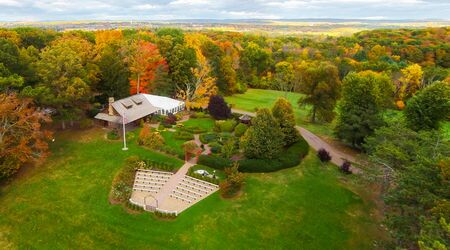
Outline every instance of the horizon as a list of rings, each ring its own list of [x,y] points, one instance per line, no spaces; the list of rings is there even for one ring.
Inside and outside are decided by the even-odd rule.
[[[98,0],[59,0],[55,1],[45,0],[32,1],[28,0],[0,0],[0,22],[41,22],[64,21],[81,21],[85,20],[100,21],[121,21],[125,20],[142,21],[207,20],[288,20],[311,19],[337,19],[342,20],[403,21],[412,20],[416,21],[449,20],[450,6],[450,1],[426,0],[398,0],[394,1],[384,0],[260,0],[241,1],[233,0],[228,1],[224,0],[157,0],[153,1],[135,0],[114,1]]]

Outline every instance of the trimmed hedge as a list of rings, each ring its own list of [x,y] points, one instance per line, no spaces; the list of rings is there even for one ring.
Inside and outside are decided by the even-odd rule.
[[[187,131],[178,131],[174,133],[173,138],[179,140],[186,140],[184,141],[192,140],[194,139],[194,135],[191,133]]]
[[[206,130],[200,127],[194,126],[187,126],[180,128],[181,131],[185,131],[193,134],[199,134],[207,132]]]
[[[213,141],[217,140],[218,136],[218,134],[214,133],[203,133],[205,134],[200,134],[199,137],[200,141],[204,144],[207,144]]]
[[[241,123],[239,123],[235,128],[234,133],[236,137],[241,137],[245,133],[248,128],[248,125]]]
[[[246,159],[238,161],[239,163],[239,172],[272,172],[287,168],[293,167],[299,165],[301,161],[307,154],[309,150],[309,146],[305,140],[302,137],[300,140],[291,146],[281,154],[279,158],[271,160],[263,159]]]
[[[215,155],[200,155],[198,160],[198,164],[203,165],[219,170],[223,170],[224,168],[231,167],[233,161],[229,159],[223,158],[219,156]]]
[[[211,152],[214,153],[220,153],[222,148],[222,145],[220,143],[216,142],[212,142],[207,145],[211,148]]]

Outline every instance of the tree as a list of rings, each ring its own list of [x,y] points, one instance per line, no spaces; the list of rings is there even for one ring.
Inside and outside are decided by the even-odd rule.
[[[285,93],[287,96],[287,92],[291,91],[293,89],[294,85],[294,69],[292,64],[288,62],[284,61],[280,62],[275,65],[275,82],[278,90],[286,92]]]
[[[139,136],[138,141],[139,145],[143,145],[148,147],[152,149],[159,149],[165,142],[163,137],[157,132],[152,132],[150,126],[148,125],[144,125],[139,134]]]
[[[407,104],[405,111],[406,120],[409,126],[410,127],[415,130],[423,130],[438,129],[441,121],[445,121],[450,115],[450,84],[442,82],[437,82],[430,85],[418,92],[418,94],[411,98]]]
[[[255,80],[260,76],[268,69],[272,62],[271,55],[269,51],[263,49],[257,44],[253,42],[249,42],[245,48],[242,53],[241,60],[241,79],[248,83],[255,84]]]
[[[393,88],[391,84],[391,89],[387,88],[389,80],[386,76],[370,71],[356,73],[349,73],[344,79],[342,87],[342,98],[338,105],[338,114],[335,129],[337,137],[352,144],[355,147],[360,147],[366,137],[372,134],[374,130],[383,124],[381,113],[387,102],[385,93],[392,92]]]
[[[334,110],[337,100],[340,95],[341,83],[339,79],[339,73],[337,67],[328,62],[321,62],[319,63],[315,62],[311,64],[302,63],[298,68],[300,76],[300,92],[306,95],[304,97],[300,98],[298,102],[301,105],[312,105],[311,114],[312,123],[316,121],[316,116],[325,121],[331,121],[334,117]]]
[[[214,119],[219,120],[225,120],[231,117],[231,109],[222,96],[216,95],[212,96],[211,95],[208,105],[208,110],[210,114]]]
[[[217,93],[217,89],[215,81],[216,79],[210,76],[210,67],[209,63],[206,58],[201,51],[199,42],[191,39],[189,46],[195,51],[196,55],[197,63],[197,67],[191,69],[193,77],[192,82],[186,82],[179,87],[178,86],[177,96],[185,101],[188,112],[192,108],[202,108],[207,106],[209,101],[209,97],[214,95]]]
[[[423,72],[421,66],[417,64],[413,64],[401,70],[402,76],[399,80],[397,87],[397,95],[400,100],[403,100],[408,98],[414,95],[416,92],[422,85],[423,76]]]
[[[62,126],[64,130],[66,120],[73,120],[79,117],[81,109],[87,106],[88,100],[91,96],[91,89],[98,80],[98,68],[93,62],[95,54],[92,44],[85,40],[76,36],[68,35],[54,41],[52,45],[43,49],[40,56],[41,60],[37,63],[37,70],[41,80],[40,84],[36,89],[36,94],[39,102],[57,109],[59,117],[62,121]]]
[[[272,113],[274,117],[278,122],[280,126],[282,132],[284,136],[284,146],[288,146],[298,141],[299,137],[299,133],[295,126],[296,122],[295,121],[295,117],[291,103],[287,99],[283,98],[278,98],[273,107],[272,108]]]
[[[129,48],[126,52],[125,61],[129,66],[129,70],[133,75],[132,79],[130,79],[130,94],[141,93],[147,93],[151,86],[154,80],[156,71],[159,66],[167,64],[165,60],[160,54],[158,49],[156,45],[152,43],[145,41],[139,40],[132,43]]]
[[[384,177],[383,194],[386,206],[386,222],[394,240],[396,246],[408,249],[415,249],[419,246],[426,247],[449,244],[448,233],[442,226],[444,220],[450,220],[449,209],[450,205],[448,201],[450,184],[449,180],[448,169],[450,147],[449,142],[437,131],[426,131],[416,132],[409,129],[401,123],[396,122],[388,126],[377,129],[373,136],[369,137],[365,146],[371,160],[377,166],[381,166],[390,172],[388,178]]]
[[[238,163],[234,163],[232,167],[228,168],[225,168],[226,179],[222,182],[220,184],[220,188],[222,195],[223,196],[228,198],[237,195],[241,189],[244,183],[245,178],[244,174],[239,172],[238,169]]]
[[[0,94],[0,179],[8,177],[15,173],[22,165],[28,162],[37,163],[45,159],[49,155],[47,141],[51,137],[51,133],[43,129],[41,125],[51,121],[49,117],[43,113],[36,110],[30,99],[18,99],[15,94],[5,95],[7,94]]]
[[[118,43],[114,43],[103,47],[103,48],[100,54],[100,57],[97,62],[100,72],[100,81],[96,87],[97,91],[101,93],[105,102],[108,97],[114,97],[118,99],[124,98],[129,95],[130,91],[130,85],[129,81],[130,73],[124,61],[123,55],[120,52],[121,45]]]
[[[284,136],[282,132],[278,122],[273,116],[270,110],[266,109],[259,109],[255,117],[252,121],[252,126],[246,131],[243,137],[241,137],[241,141],[240,145],[244,152],[245,156],[249,158],[264,159],[273,159],[279,156],[279,153],[282,151],[284,143]]]

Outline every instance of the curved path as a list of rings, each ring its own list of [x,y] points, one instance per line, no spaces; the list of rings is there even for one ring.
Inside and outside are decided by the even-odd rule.
[[[338,166],[341,166],[345,159],[351,162],[356,162],[354,157],[343,152],[334,147],[323,140],[318,136],[314,134],[308,130],[300,126],[296,126],[297,129],[303,137],[313,149],[318,150],[323,148],[329,152],[332,158],[331,162]],[[245,114],[251,116],[255,116],[255,112],[250,112],[238,109],[232,109],[233,113]],[[360,172],[362,170],[352,167],[352,171],[356,173]]]

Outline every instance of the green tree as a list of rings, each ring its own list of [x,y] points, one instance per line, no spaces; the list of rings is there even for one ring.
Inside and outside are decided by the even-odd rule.
[[[275,65],[275,82],[278,90],[286,92],[285,93],[287,96],[287,92],[291,91],[293,89],[294,85],[294,79],[295,77],[294,72],[294,68],[292,64],[288,62],[284,61],[280,62]]]
[[[438,131],[428,131],[416,132],[408,128],[401,123],[396,122],[376,130],[373,136],[367,138],[365,146],[371,161],[377,166],[381,166],[383,170],[383,196],[385,200],[386,223],[392,235],[396,246],[407,249],[417,249],[420,245],[422,249],[435,249],[436,245],[449,245],[448,231],[441,225],[450,220],[450,205],[448,201],[450,197],[449,166],[450,160],[448,156],[450,152],[450,146],[449,141],[442,137]]]
[[[243,149],[245,156],[249,158],[266,159],[273,159],[279,156],[279,153],[282,151],[284,143],[284,136],[282,131],[277,120],[273,116],[270,110],[266,109],[260,109],[257,113],[255,118],[252,119],[252,126],[245,133],[243,137],[241,137],[241,148]]]
[[[426,87],[408,101],[405,111],[406,121],[411,128],[415,130],[421,130],[438,129],[441,121],[445,121],[450,115],[450,85],[447,83],[441,82],[437,82]]]
[[[381,113],[388,102],[386,93],[393,92],[393,86],[389,89],[385,89],[389,82],[386,76],[370,71],[356,73],[349,73],[344,79],[342,87],[342,98],[338,106],[338,114],[335,129],[337,137],[352,144],[355,147],[360,147],[366,137],[372,134],[375,129],[383,125],[383,121]]]
[[[264,72],[268,70],[270,65],[272,64],[271,54],[268,50],[263,49],[257,44],[253,42],[249,42],[245,48],[242,53],[241,60],[241,79],[248,83],[255,85],[257,80]]]
[[[56,108],[62,121],[62,127],[65,128],[65,121],[69,120],[72,121],[80,116],[82,109],[87,106],[91,93],[92,86],[98,81],[98,68],[93,62],[95,54],[92,44],[84,39],[74,36],[66,36],[57,40],[50,46],[45,48],[40,55],[41,59],[37,65],[37,70],[42,82],[38,86],[39,93],[37,97],[40,103]]]
[[[274,117],[280,125],[281,130],[284,136],[284,145],[287,146],[292,144],[299,140],[299,133],[295,126],[295,117],[292,106],[290,102],[284,98],[278,98],[273,107],[272,108],[272,113]]]
[[[315,122],[317,117],[322,120],[327,121],[331,121],[334,117],[334,109],[337,101],[340,95],[341,83],[339,79],[339,73],[337,67],[331,63],[327,62],[315,62],[310,64],[302,63],[298,68],[300,76],[300,92],[306,95],[304,97],[300,98],[298,102],[301,105],[311,105],[311,118],[312,122]]]
[[[100,53],[100,57],[97,63],[100,71],[100,80],[96,87],[97,91],[101,93],[105,102],[108,97],[115,97],[116,99],[120,99],[125,97],[129,95],[130,91],[130,85],[129,81],[130,73],[124,61],[124,59],[120,52],[120,47],[121,47],[119,43],[116,43],[105,46]]]

